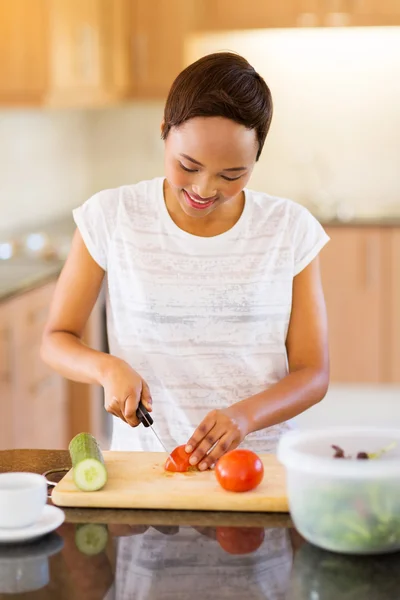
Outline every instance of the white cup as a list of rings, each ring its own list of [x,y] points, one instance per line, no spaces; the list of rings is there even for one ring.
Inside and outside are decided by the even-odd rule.
[[[0,473],[0,528],[9,529],[22,528],[27,527],[33,524],[38,520],[42,513],[47,501],[47,483],[45,477],[38,474],[27,472]]]

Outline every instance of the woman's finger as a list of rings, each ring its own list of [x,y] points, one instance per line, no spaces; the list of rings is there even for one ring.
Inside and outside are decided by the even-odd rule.
[[[232,450],[238,446],[238,444],[235,440],[232,434],[227,433],[220,438],[215,446],[209,454],[200,462],[199,467],[200,470],[205,470],[209,468],[218,461],[219,457],[220,458],[229,451]]]
[[[140,398],[147,411],[151,412],[152,410],[152,399],[149,387],[147,383],[143,380],[142,381],[142,385],[141,398]]]
[[[125,400],[124,405],[123,414],[126,421],[129,425],[133,427],[137,427],[140,423],[140,422],[136,415],[137,405],[138,407],[138,401],[135,395],[129,394]]]
[[[193,453],[189,460],[191,465],[195,465],[199,463],[205,459],[208,454],[212,452],[214,446],[221,444],[221,438],[226,434],[226,430],[220,427],[215,426],[206,436]],[[225,446],[225,441],[222,445]]]
[[[195,451],[203,440],[204,440],[216,424],[217,420],[217,411],[211,411],[200,424],[195,431],[192,436],[187,443],[185,449],[187,453],[191,453]]]

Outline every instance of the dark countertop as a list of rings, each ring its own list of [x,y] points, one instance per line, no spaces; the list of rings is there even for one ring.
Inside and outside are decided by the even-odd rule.
[[[305,542],[294,529],[287,515],[260,515],[158,511],[67,509],[65,522],[57,531],[35,542],[19,546],[0,546],[0,598],[9,598],[5,591],[25,589],[40,574],[42,587],[18,597],[30,599],[119,600],[209,600],[228,598],[232,600],[337,600],[342,597],[351,600],[397,600],[400,581],[400,553],[378,557],[348,557],[321,551]],[[23,470],[41,473],[49,469],[69,465],[68,451],[36,450],[0,451],[0,472]],[[81,538],[86,535],[94,554],[88,555],[82,552]],[[94,541],[99,534],[104,542],[96,548]],[[41,552],[42,560],[36,559]]]
[[[66,250],[71,239],[75,228],[72,216],[67,216],[58,220],[44,225],[34,230],[44,236],[49,248],[55,250],[53,257],[41,258],[25,257],[20,255],[16,258],[0,261],[0,303],[18,294],[26,292],[47,282],[58,277],[64,263]],[[342,221],[338,219],[327,219],[319,218],[320,223],[325,227],[400,227],[400,216],[391,216],[393,217],[357,218],[347,221]],[[61,244],[63,247],[62,256],[55,256]],[[26,234],[20,234],[19,240],[26,238]]]
[[[67,216],[34,229],[34,232],[16,233],[8,238],[4,237],[0,239],[0,244],[10,244],[14,253],[12,258],[5,260],[0,260],[0,303],[12,297],[43,285],[49,281],[56,279],[60,273],[67,255],[75,227],[72,216]],[[30,251],[26,248],[29,244],[29,234],[40,237],[43,244],[42,251]]]

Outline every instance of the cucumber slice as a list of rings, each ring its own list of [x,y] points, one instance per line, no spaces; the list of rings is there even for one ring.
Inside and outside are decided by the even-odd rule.
[[[69,445],[69,449],[73,470],[73,476],[76,486],[83,491],[96,491],[102,488],[105,484],[107,480],[107,472],[102,453],[97,441],[90,433],[80,433],[73,438]]]
[[[109,536],[107,526],[103,524],[89,523],[84,524],[77,524],[75,532],[75,542],[76,546],[80,552],[86,555],[93,556],[102,552],[106,549]]]

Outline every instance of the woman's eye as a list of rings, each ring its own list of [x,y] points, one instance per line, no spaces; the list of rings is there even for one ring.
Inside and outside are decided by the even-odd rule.
[[[195,169],[190,169],[186,167],[181,163],[179,163],[181,168],[185,171],[191,173],[197,172],[199,170]]]
[[[222,175],[221,177],[227,181],[230,181],[231,182],[239,180],[242,176],[242,175],[239,176],[234,178],[230,178]]]

